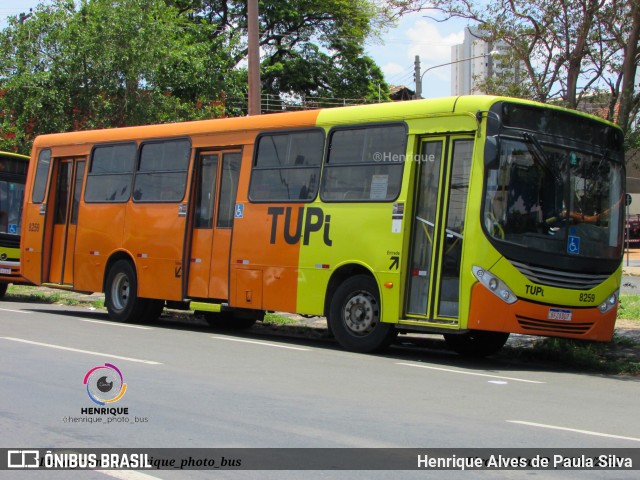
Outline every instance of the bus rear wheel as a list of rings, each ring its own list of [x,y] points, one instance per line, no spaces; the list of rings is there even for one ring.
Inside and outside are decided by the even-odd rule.
[[[387,347],[395,337],[397,332],[392,324],[381,322],[381,314],[378,289],[375,280],[367,275],[357,275],[347,279],[338,287],[331,300],[328,319],[329,328],[342,347],[350,351],[365,353],[381,350]]]
[[[4,297],[6,293],[8,288],[8,284],[3,282],[0,282],[0,299]]]
[[[504,346],[509,337],[509,333],[473,330],[462,334],[444,334],[445,341],[451,349],[463,356],[470,357],[483,357],[495,354]]]
[[[117,260],[109,271],[106,281],[105,292],[105,305],[111,318],[117,321],[124,322],[143,321],[146,310],[148,306],[148,300],[137,297],[137,280],[135,270],[129,261],[125,260]]]

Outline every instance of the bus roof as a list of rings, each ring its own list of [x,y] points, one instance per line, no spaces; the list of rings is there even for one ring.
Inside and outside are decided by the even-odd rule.
[[[324,119],[332,123],[374,121],[381,118],[390,119],[411,118],[436,113],[452,112],[458,97],[448,97],[442,99],[401,102],[392,102],[360,106],[354,106],[280,113],[251,116],[163,124],[82,131],[41,135],[35,139],[34,148],[90,143],[154,138],[217,133],[228,133],[246,130],[281,129],[317,126],[318,117],[321,113]]]
[[[468,113],[480,110],[487,110],[497,101],[509,101],[567,111],[563,108],[521,99],[484,95],[471,95],[375,104],[278,113],[253,116],[238,117],[138,126],[39,135],[33,144],[34,149],[46,147],[80,145],[88,143],[107,142],[201,135],[214,133],[228,133],[251,130],[282,129],[335,125],[347,123],[367,123],[377,121],[398,121],[449,113]],[[598,117],[580,112],[573,111],[572,113],[610,123]]]
[[[15,153],[3,151],[0,151],[0,157],[9,157],[20,160],[27,161],[29,160],[29,157],[27,156]]]

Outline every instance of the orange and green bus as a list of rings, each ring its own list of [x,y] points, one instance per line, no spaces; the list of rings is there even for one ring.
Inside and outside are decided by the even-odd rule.
[[[511,333],[606,341],[612,338],[617,309],[623,247],[624,191],[623,135],[616,126],[593,116],[518,99],[488,96],[458,97],[136,127],[44,135],[35,140],[27,182],[23,244],[23,273],[31,282],[86,292],[104,292],[109,315],[120,322],[156,320],[166,302],[188,304],[192,310],[206,312],[210,320],[246,326],[270,311],[326,316],[335,339],[348,350],[366,352],[386,347],[398,332],[440,333],[457,352],[481,356],[499,350]]]
[[[22,155],[6,152],[0,152],[0,299],[4,296],[10,283],[25,283],[20,273],[20,240],[24,191],[29,157]]]

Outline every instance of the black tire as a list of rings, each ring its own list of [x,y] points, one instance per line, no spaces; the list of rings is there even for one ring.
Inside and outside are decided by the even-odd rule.
[[[147,301],[147,306],[144,312],[143,312],[141,320],[146,323],[151,323],[157,321],[161,315],[164,309],[165,303],[163,300],[149,299]]]
[[[462,356],[479,358],[495,354],[504,346],[509,337],[509,333],[482,331],[472,331],[461,334],[445,334],[444,337],[446,342],[450,348]]]
[[[135,271],[131,263],[126,260],[118,260],[113,265],[108,273],[105,286],[105,305],[111,318],[116,321],[127,322],[142,321],[146,310],[148,306],[148,300],[137,297],[137,280]]]
[[[225,312],[204,312],[203,315],[205,319],[211,328],[217,330],[243,330],[251,328],[256,322],[258,318],[247,317],[249,318],[237,317],[231,313]]]
[[[328,319],[329,329],[343,348],[350,351],[364,353],[378,351],[388,347],[398,333],[393,324],[381,322],[380,302],[377,284],[373,278],[367,275],[356,275],[345,280],[336,290],[331,300]]]
[[[8,287],[8,283],[0,282],[0,299],[4,297],[6,293]]]

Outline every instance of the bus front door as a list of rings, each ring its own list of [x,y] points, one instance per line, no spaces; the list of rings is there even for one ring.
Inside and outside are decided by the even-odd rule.
[[[192,206],[194,213],[192,224],[191,243],[187,289],[187,294],[190,298],[213,299],[224,301],[229,299],[229,265],[231,238],[237,189],[241,160],[241,151],[207,151],[199,153],[196,166],[195,189],[192,198]]]
[[[52,186],[56,187],[50,190],[55,197],[49,201],[49,205],[53,205],[53,210],[46,213],[53,216],[47,223],[51,228],[49,255],[48,270],[44,272],[47,283],[73,286],[73,266],[78,210],[85,168],[85,160],[76,158],[60,159],[56,162],[52,179]]]
[[[408,271],[408,292],[406,302],[406,316],[414,320],[457,325],[459,312],[460,274],[464,228],[473,146],[473,137],[432,137],[421,142],[421,160],[418,169],[413,217],[410,260]]]

